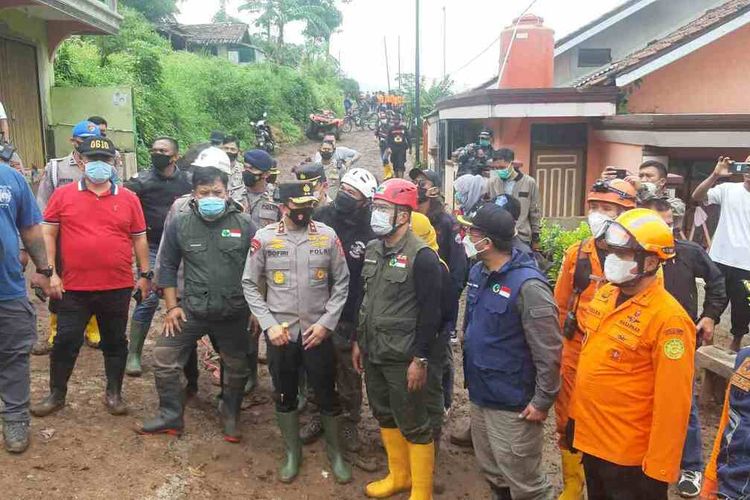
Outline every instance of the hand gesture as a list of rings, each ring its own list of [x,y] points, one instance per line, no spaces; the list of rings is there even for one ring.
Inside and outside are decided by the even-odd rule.
[[[289,338],[288,331],[280,325],[276,325],[269,328],[266,333],[271,344],[278,347],[283,346],[289,343]]]
[[[732,175],[729,171],[729,167],[733,162],[732,158],[726,157],[719,157],[716,165],[712,174],[716,177],[728,177]]]
[[[48,278],[38,273],[32,274],[31,281],[32,287],[36,287],[42,290],[46,296],[50,296],[51,290],[50,282],[50,278]]]
[[[702,317],[696,325],[696,329],[699,335],[699,337],[705,345],[711,345],[713,342],[713,337],[715,326],[715,322],[712,318],[706,317]]]
[[[141,292],[141,301],[145,300],[150,294],[152,290],[151,284],[151,280],[142,277],[138,279],[136,286]]]
[[[308,350],[318,346],[327,338],[329,331],[326,327],[318,324],[313,324],[302,334],[303,340],[303,345],[305,350]]]
[[[182,331],[182,324],[188,321],[183,309],[179,305],[170,310],[166,315],[164,329],[164,335],[168,337],[175,336]]]
[[[407,372],[407,387],[409,392],[418,392],[425,386],[427,378],[427,367],[414,360],[413,360],[409,366]]]
[[[357,342],[356,341],[352,343],[352,363],[354,368],[361,376],[364,372],[364,368],[363,357],[361,351]]]

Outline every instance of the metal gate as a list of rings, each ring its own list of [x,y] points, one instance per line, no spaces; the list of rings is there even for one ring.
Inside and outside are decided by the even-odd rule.
[[[543,217],[572,217],[581,215],[581,207],[583,179],[584,174],[582,162],[583,152],[579,150],[548,150],[535,152],[533,159],[533,172],[540,190],[541,207]]]
[[[17,149],[27,169],[35,165],[42,170],[45,164],[38,70],[36,47],[0,37],[0,99],[8,116],[11,137],[11,141]]]

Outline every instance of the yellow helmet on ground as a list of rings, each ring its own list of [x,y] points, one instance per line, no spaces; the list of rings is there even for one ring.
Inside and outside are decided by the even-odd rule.
[[[672,231],[657,213],[649,209],[637,208],[625,212],[607,226],[603,238],[608,247],[612,249],[626,249],[654,254],[664,261],[671,259],[675,256],[675,243]]]

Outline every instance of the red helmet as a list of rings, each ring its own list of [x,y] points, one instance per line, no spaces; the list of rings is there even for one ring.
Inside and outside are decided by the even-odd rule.
[[[385,181],[378,187],[374,195],[374,200],[383,200],[401,206],[406,206],[415,211],[418,207],[418,193],[417,186],[411,182],[400,178],[394,178]]]

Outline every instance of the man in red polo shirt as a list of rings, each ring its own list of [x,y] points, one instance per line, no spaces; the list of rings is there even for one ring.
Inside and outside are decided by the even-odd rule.
[[[134,193],[111,182],[115,155],[115,145],[107,138],[89,137],[78,147],[85,166],[83,179],[59,188],[51,196],[44,214],[44,234],[49,262],[54,262],[59,248],[63,272],[62,278],[55,272],[50,279],[51,297],[61,300],[58,309],[58,333],[54,340],[50,361],[50,395],[30,409],[35,416],[44,417],[64,407],[68,382],[82,344],[84,329],[91,315],[95,315],[99,326],[107,380],[105,403],[109,412],[114,415],[127,414],[127,408],[120,396],[127,355],[126,329],[130,299],[133,287],[132,254],[133,249],[139,265],[140,277],[137,285],[144,299],[149,294],[151,277],[145,221],[140,202]]]

